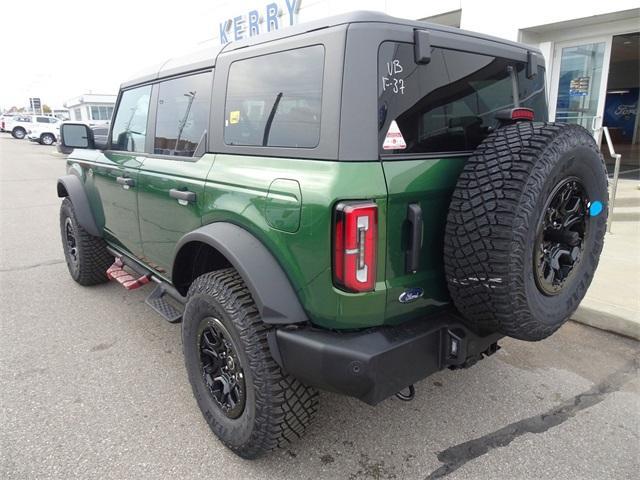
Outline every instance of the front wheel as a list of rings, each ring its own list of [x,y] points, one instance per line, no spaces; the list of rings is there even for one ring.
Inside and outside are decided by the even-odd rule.
[[[48,146],[53,144],[55,141],[55,137],[51,134],[46,133],[41,136],[40,140],[41,144],[46,145]]]
[[[113,262],[113,258],[107,250],[106,244],[102,238],[91,236],[78,222],[73,205],[69,198],[65,198],[61,204],[60,215],[60,227],[63,250],[69,273],[76,282],[84,286],[100,284],[108,281],[106,271]]]
[[[271,356],[267,340],[268,326],[263,323],[251,296],[240,275],[233,268],[203,274],[195,280],[189,290],[182,326],[183,346],[186,368],[195,398],[210,428],[226,446],[239,456],[251,459],[302,436],[316,413],[319,397],[316,391],[283,372]]]

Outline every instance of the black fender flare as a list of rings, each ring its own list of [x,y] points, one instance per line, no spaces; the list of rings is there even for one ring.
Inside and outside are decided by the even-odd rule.
[[[307,322],[308,318],[290,281],[278,262],[264,244],[248,231],[234,224],[226,222],[216,222],[199,228],[183,236],[176,245],[174,262],[183,246],[191,242],[201,242],[207,244],[222,254],[240,274],[252,295],[263,321],[268,324],[280,325]],[[172,271],[176,271],[175,262]]]
[[[58,178],[57,187],[57,194],[59,198],[69,197],[71,201],[79,224],[90,234],[97,237],[102,237],[102,231],[98,227],[92,212],[86,192],[80,179],[75,175],[66,175]]]

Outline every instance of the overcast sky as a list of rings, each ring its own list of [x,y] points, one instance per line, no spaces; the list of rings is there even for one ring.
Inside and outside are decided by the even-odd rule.
[[[177,1],[119,0],[90,1],[84,0],[31,0],[27,2],[2,1],[0,18],[0,109],[27,106],[29,96],[38,96],[51,107],[61,107],[65,100],[88,92],[116,94],[120,83],[148,65],[152,65],[192,48],[213,37],[218,26],[215,12],[216,6],[227,2],[212,0],[181,0]]]

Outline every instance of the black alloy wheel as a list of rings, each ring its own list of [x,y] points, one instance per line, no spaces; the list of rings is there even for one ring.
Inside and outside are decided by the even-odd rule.
[[[79,259],[78,254],[78,249],[76,235],[71,218],[67,217],[64,223],[64,239],[66,243],[66,249],[67,257],[71,264],[74,269],[78,268]]]
[[[588,229],[588,216],[589,202],[583,185],[576,177],[566,179],[557,185],[549,196],[537,229],[536,243],[534,249],[534,268],[536,284],[541,292],[546,295],[557,295],[567,283],[572,276],[584,253],[585,239]]]
[[[85,286],[100,284],[109,281],[106,271],[113,262],[113,257],[107,250],[105,241],[100,237],[96,237],[89,234],[78,221],[73,204],[67,196],[63,201],[60,208],[60,236],[65,259],[71,277],[78,283]]]
[[[189,287],[182,325],[183,348],[186,368],[195,398],[207,423],[218,438],[235,453],[244,458],[254,458],[277,447],[282,447],[302,436],[317,411],[318,392],[285,373],[271,355],[271,349],[267,337],[272,328],[264,323],[247,287],[239,273],[233,267],[202,274]]]
[[[224,415],[231,419],[238,418],[244,410],[246,399],[246,391],[243,370],[237,353],[238,349],[228,331],[221,321],[214,317],[206,317],[201,323],[199,331],[199,354],[202,376],[209,393]]]

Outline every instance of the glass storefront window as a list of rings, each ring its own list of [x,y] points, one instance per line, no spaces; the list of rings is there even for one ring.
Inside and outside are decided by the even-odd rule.
[[[587,129],[591,128],[593,119],[597,116],[597,111],[600,92],[605,51],[605,42],[600,42],[562,48],[561,56],[555,119],[559,122],[576,123]]]

